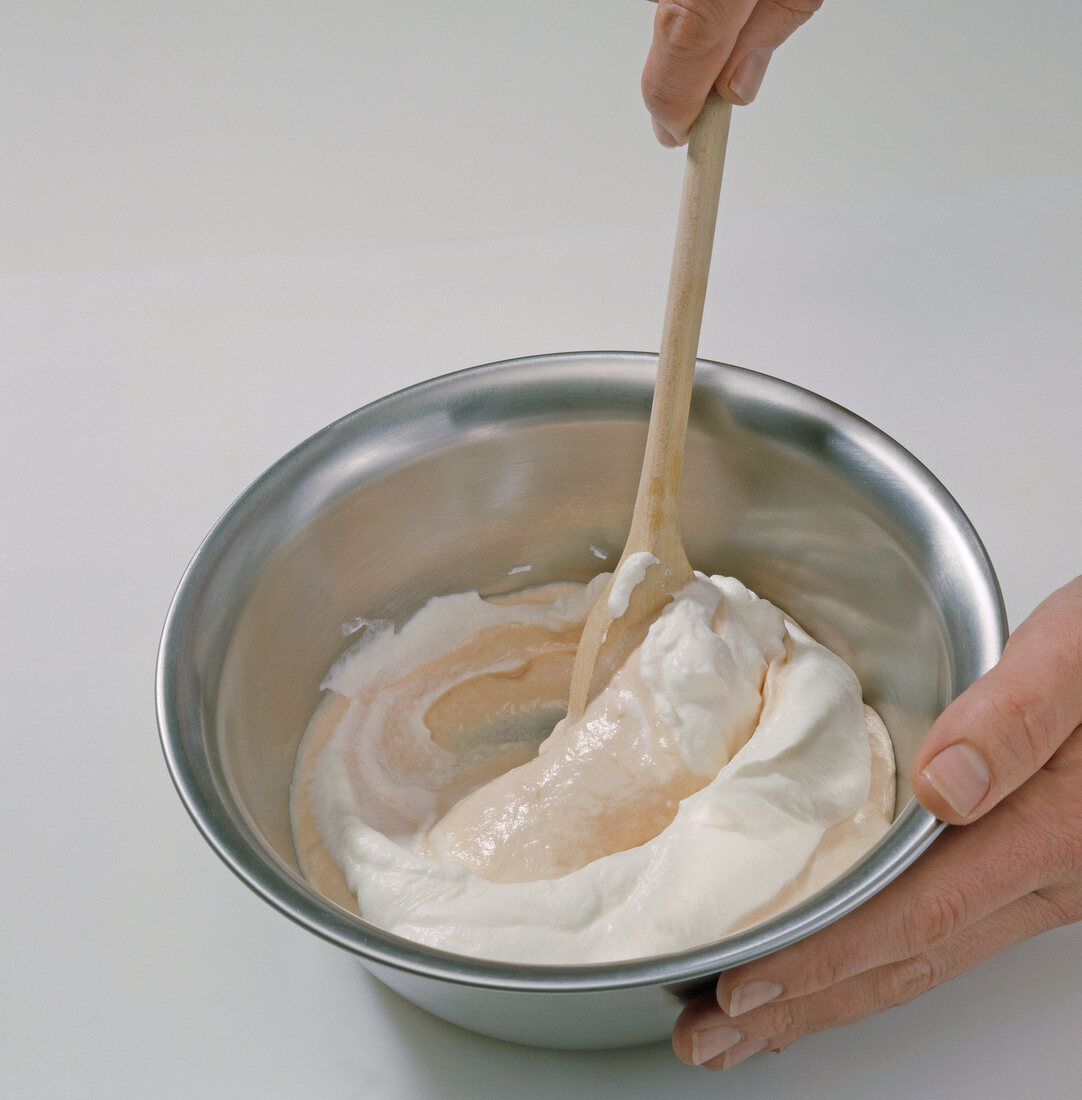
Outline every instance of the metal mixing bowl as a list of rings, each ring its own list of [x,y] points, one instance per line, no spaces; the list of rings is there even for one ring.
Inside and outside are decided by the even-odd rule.
[[[627,532],[643,447],[657,357],[630,353],[582,353],[513,360],[447,375],[389,396],[332,424],[290,452],[250,487],[212,530],[186,571],[169,612],[159,654],[156,707],[165,755],[181,798],[208,841],[246,883],[294,921],[354,954],[381,980],[423,1008],[465,1027],[505,1039],[544,1046],[589,1047],[628,1045],[667,1037],[682,1002],[721,970],[778,949],[827,925],[872,895],[917,858],[941,828],[912,798],[905,779],[919,741],[943,706],[997,660],[1006,636],[1004,609],[991,565],[969,521],[937,480],[901,446],[838,405],[777,379],[711,362],[698,363],[683,481],[681,521],[690,560],[700,570],[732,574],[778,605],[851,663],[893,735],[898,761],[900,814],[885,838],[851,871],[812,898],[766,922],[696,950],[615,964],[563,967],[497,964],[421,947],[367,924],[316,894],[299,874],[290,835],[287,804],[295,748],[318,700],[321,677],[345,646],[342,625],[359,617],[404,620],[432,595],[475,589],[487,594],[554,579],[586,579],[598,570],[597,547],[616,560]]]

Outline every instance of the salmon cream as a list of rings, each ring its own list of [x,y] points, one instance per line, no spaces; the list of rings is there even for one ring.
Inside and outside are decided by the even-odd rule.
[[[324,895],[388,931],[429,946],[492,960],[553,964],[609,962],[676,952],[709,943],[798,902],[843,872],[885,833],[894,812],[894,759],[889,737],[847,664],[734,578],[697,574],[652,623],[645,639],[575,722],[564,717],[575,650],[587,613],[608,580],[604,574],[585,586],[555,585],[492,600],[471,592],[434,598],[397,631],[375,622],[330,671],[323,685],[327,692],[300,745],[291,798],[293,832],[301,870]],[[613,585],[618,606],[638,578],[633,569]]]

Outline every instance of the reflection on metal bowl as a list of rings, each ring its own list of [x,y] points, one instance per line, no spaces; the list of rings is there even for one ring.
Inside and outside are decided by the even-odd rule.
[[[314,892],[298,872],[286,811],[294,756],[326,670],[347,644],[340,626],[361,616],[402,622],[432,595],[477,589],[485,595],[522,586],[514,567],[530,563],[529,581],[588,579],[598,570],[597,546],[616,558],[626,536],[645,436],[657,357],[632,353],[581,353],[512,360],[446,375],[382,399],[335,422],[290,452],[250,487],[210,532],[181,581],[166,623],[158,663],[158,718],[165,755],[179,793],[200,830],[229,866],[261,896],[296,922],[356,955],[382,981],[431,1012],[473,1030],[517,1042],[558,1047],[623,1046],[666,1037],[685,996],[709,984],[713,975],[806,936],[851,910],[899,874],[930,844],[941,826],[913,801],[905,780],[916,747],[939,710],[998,659],[1007,631],[998,585],[981,543],[958,505],[920,463],[877,429],[824,398],[773,378],[707,361],[698,363],[682,488],[681,523],[690,560],[697,569],[734,575],[787,612],[851,664],[893,736],[899,771],[898,816],[883,841],[838,881],[788,911],[713,944],[679,954],[597,966],[545,967],[484,962],[418,946],[359,920]]]

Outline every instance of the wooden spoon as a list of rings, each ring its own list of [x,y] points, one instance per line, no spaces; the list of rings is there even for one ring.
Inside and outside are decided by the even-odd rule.
[[[572,672],[569,714],[576,718],[643,637],[657,614],[693,577],[680,534],[677,511],[681,466],[732,105],[711,92],[690,134],[655,387],[643,464],[629,535],[614,575],[587,617]]]

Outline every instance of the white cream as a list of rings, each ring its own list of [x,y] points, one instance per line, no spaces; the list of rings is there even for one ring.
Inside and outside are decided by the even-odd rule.
[[[619,567],[614,575],[607,602],[607,609],[611,618],[619,618],[627,611],[633,589],[644,580],[646,573],[650,566],[658,564],[659,560],[656,556],[648,551],[642,551],[630,555]]]
[[[573,637],[607,577],[548,604],[504,605],[467,594],[434,599],[399,631],[360,645],[333,668],[324,685],[341,698],[314,765],[310,787],[295,783],[294,827],[299,836],[297,798],[309,801],[318,832],[366,919],[406,938],[461,953],[500,960],[562,964],[611,961],[678,951],[714,940],[744,922],[812,893],[877,840],[889,823],[894,791],[889,745],[878,719],[867,717],[856,678],[848,666],[732,578],[697,578],[662,612],[635,656],[572,729],[562,722],[535,760],[531,750],[502,779],[486,770],[499,742],[441,733],[438,745],[424,724],[450,695],[520,685],[532,666],[507,646],[484,658],[475,642],[487,631],[532,630],[536,636]],[[550,788],[574,801],[581,786],[557,773],[562,760],[597,762],[598,733],[608,713],[622,714],[624,746],[696,789],[677,800],[665,826],[639,844],[599,856],[557,877],[492,882],[455,858],[431,858],[424,851],[468,852],[485,874],[492,849],[517,842],[503,823],[534,814],[538,829],[559,828],[562,812]],[[542,717],[561,706],[546,682],[537,699],[521,690],[507,721]],[[545,799],[515,801],[515,777],[548,773]],[[586,798],[580,820],[571,815],[566,831],[577,838],[597,822]],[[626,786],[652,779],[632,766],[612,797],[635,796]],[[313,842],[297,843],[306,873]],[[523,874],[530,875],[530,836],[526,837]],[[872,791],[873,749],[879,777]]]

